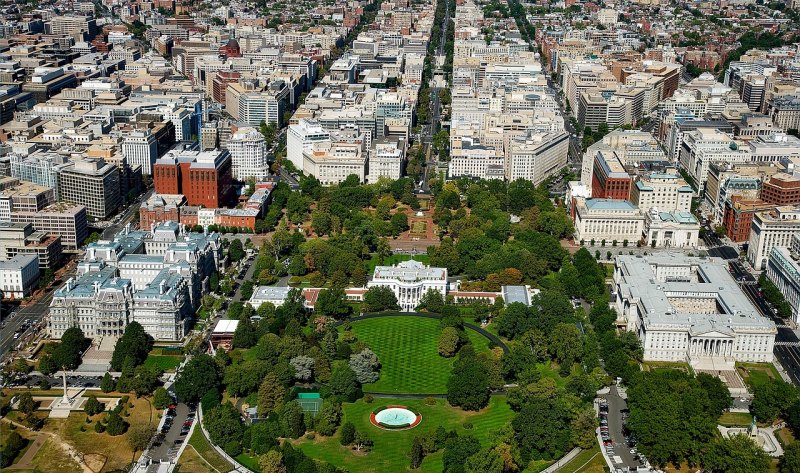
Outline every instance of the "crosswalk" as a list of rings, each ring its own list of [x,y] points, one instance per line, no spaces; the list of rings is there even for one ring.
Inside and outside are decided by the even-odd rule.
[[[781,341],[777,341],[773,344],[776,346],[785,346],[800,347],[800,341],[796,342]]]

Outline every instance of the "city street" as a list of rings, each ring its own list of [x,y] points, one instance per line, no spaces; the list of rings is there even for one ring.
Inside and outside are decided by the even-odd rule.
[[[40,328],[40,324],[48,312],[49,307],[53,294],[52,290],[33,304],[23,308],[17,309],[14,314],[5,319],[5,325],[0,331],[0,356],[3,356],[19,344],[29,339]],[[17,337],[15,339],[15,333],[25,324],[29,324],[28,328]]]

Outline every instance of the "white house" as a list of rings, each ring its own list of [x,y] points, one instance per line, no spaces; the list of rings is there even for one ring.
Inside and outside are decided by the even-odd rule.
[[[375,266],[373,277],[367,284],[368,288],[381,286],[388,287],[394,292],[402,311],[414,311],[423,295],[430,289],[438,290],[444,296],[447,292],[447,269],[426,266],[421,262],[411,260],[402,262],[394,266]]]

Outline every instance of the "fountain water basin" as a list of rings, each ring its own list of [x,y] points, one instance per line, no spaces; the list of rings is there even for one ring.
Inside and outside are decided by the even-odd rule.
[[[372,412],[370,419],[374,426],[388,430],[401,430],[413,428],[421,422],[421,415],[411,410],[405,406],[385,406]]]

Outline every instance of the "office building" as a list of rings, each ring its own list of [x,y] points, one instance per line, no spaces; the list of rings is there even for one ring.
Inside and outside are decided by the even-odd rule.
[[[62,250],[60,237],[41,231],[35,230],[30,223],[14,223],[0,222],[0,261],[11,259],[18,255],[33,255],[37,256],[40,269],[57,269],[61,266]]]
[[[638,336],[644,351],[644,360],[679,362],[688,361],[696,369],[723,371],[733,370],[736,362],[772,363],[776,328],[773,322],[762,316],[739,287],[728,271],[726,262],[720,258],[690,257],[677,253],[664,252],[643,256],[620,255],[616,258],[614,275],[615,299],[612,303],[626,329]]]
[[[764,270],[772,248],[789,246],[794,235],[800,232],[800,207],[790,206],[784,206],[768,211],[754,213],[747,254],[747,259],[756,270]]]
[[[642,239],[645,217],[637,207],[627,200],[595,199],[576,198],[574,206],[575,220],[575,240],[581,242],[604,242],[611,243],[615,242],[624,244],[637,242]]]
[[[673,168],[669,173],[649,173],[638,177],[631,190],[631,200],[633,204],[645,211],[655,208],[663,212],[690,212],[693,192],[684,179],[678,176]]]
[[[120,177],[118,168],[101,158],[80,158],[74,160],[68,165],[61,169],[58,176],[58,186],[61,200],[85,206],[88,216],[100,219],[105,219],[117,212],[122,202]]]
[[[505,177],[509,182],[519,179],[524,179],[538,185],[561,170],[566,165],[569,145],[569,135],[561,130],[560,132],[533,132],[516,137],[511,141],[509,156],[504,162]]]
[[[287,158],[297,170],[303,169],[303,153],[310,150],[315,142],[330,140],[330,133],[322,128],[318,122],[312,120],[300,119],[297,124],[293,124],[288,127],[287,134]]]
[[[39,263],[36,255],[18,255],[8,260],[0,261],[0,293],[3,299],[21,299],[29,296],[36,287],[39,277]]]
[[[791,308],[792,313],[791,319],[796,325],[800,320],[800,232],[793,235],[790,247],[775,247],[771,250],[766,269],[766,275],[775,285],[780,291]]]
[[[76,250],[88,236],[87,212],[85,206],[66,203],[57,203],[36,211],[30,210],[11,212],[10,219],[11,223],[31,223],[36,230],[60,236],[63,247],[68,250]]]
[[[269,164],[268,160],[269,156],[264,137],[260,132],[253,128],[246,127],[238,130],[227,143],[227,148],[230,152],[232,164],[232,174],[234,179],[244,182],[251,178],[260,181],[264,180],[269,174]]]
[[[212,208],[225,207],[233,195],[233,191],[231,171],[231,156],[228,150],[197,151],[187,150],[172,150],[154,163],[154,180],[156,193],[171,195],[181,194],[186,195],[187,204]]]
[[[125,136],[122,146],[122,153],[132,168],[140,167],[143,175],[153,175],[153,165],[158,157],[158,143],[156,138],[150,130],[136,130]]]

